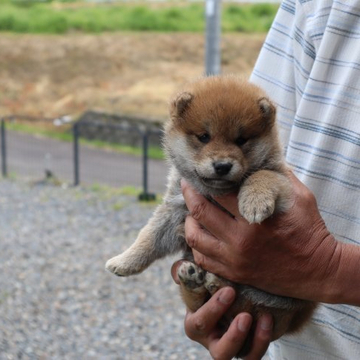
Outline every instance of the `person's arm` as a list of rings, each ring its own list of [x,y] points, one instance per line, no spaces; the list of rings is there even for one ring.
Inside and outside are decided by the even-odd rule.
[[[293,175],[289,174],[293,185],[294,201],[292,208],[284,214],[278,214],[259,224],[249,224],[239,215],[236,195],[228,195],[216,200],[235,215],[234,219],[198,194],[187,184],[183,181],[183,192],[186,203],[191,215],[186,219],[185,230],[187,242],[193,250],[196,263],[205,269],[235,282],[254,286],[274,294],[327,303],[342,303],[360,306],[360,288],[357,284],[360,280],[360,246],[339,242],[329,232],[319,213],[315,198],[308,188]]]

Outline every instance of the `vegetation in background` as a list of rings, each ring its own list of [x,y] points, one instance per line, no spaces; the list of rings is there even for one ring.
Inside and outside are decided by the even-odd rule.
[[[81,32],[96,33],[108,31],[128,31],[199,32],[204,31],[205,26],[204,13],[204,3],[189,3],[182,1],[154,5],[154,3],[135,2],[104,4],[93,5],[85,2],[61,1],[42,1],[0,0],[0,31],[24,33],[45,33],[60,34],[77,31]],[[229,32],[267,32],[278,8],[277,4],[228,4],[224,3],[222,7],[222,22],[223,30]]]
[[[36,123],[36,125],[29,123],[11,122],[6,124],[7,129],[19,132],[51,138],[63,141],[71,142],[73,141],[73,137],[70,126],[65,126],[58,130],[51,126],[44,124]],[[128,145],[125,145],[98,140],[89,140],[80,138],[80,144],[82,144],[102,149],[109,149],[111,150],[138,156],[142,156],[142,148]],[[153,146],[149,146],[148,153],[149,158],[156,159],[164,159],[164,154],[161,148]]]
[[[225,7],[224,10],[222,20],[222,27],[223,31],[236,32],[266,32],[269,30],[278,9],[278,5],[274,4],[257,4],[249,5],[239,4],[235,5],[233,4]]]
[[[126,196],[137,197],[142,193],[142,189],[129,185],[130,186],[114,187],[97,183],[95,183],[87,187],[91,190],[91,191],[97,193],[102,199],[107,200],[113,199],[119,196],[126,195]],[[153,206],[162,203],[162,194],[157,194],[156,199],[148,201],[144,201],[140,202],[141,206],[147,207],[148,206]],[[127,201],[121,200],[114,203],[112,207],[114,211],[118,211],[128,205]],[[78,194],[78,198],[82,198],[83,192],[80,188],[80,192]]]
[[[120,195],[138,196],[141,193],[142,189],[132,186],[125,186],[118,188],[117,186],[116,188],[106,185],[98,183],[95,183],[89,186],[89,187],[91,191],[98,193],[104,193],[104,195],[108,195],[109,196],[104,196],[105,199],[110,199]]]

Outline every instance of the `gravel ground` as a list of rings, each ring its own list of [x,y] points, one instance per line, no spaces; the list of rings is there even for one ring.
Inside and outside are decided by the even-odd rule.
[[[200,346],[187,339],[183,330],[184,306],[181,302],[177,287],[171,279],[170,268],[174,258],[159,261],[141,275],[128,278],[118,278],[104,270],[106,260],[129,246],[154,209],[154,205],[139,204],[134,196],[124,195],[119,190],[82,188],[66,188],[47,185],[36,185],[18,181],[0,180],[0,359],[205,359],[209,358],[207,352]]]

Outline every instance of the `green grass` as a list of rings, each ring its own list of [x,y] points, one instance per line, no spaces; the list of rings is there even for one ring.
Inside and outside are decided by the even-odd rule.
[[[39,3],[32,1],[22,1],[0,0],[0,31],[23,33],[42,33],[61,34],[73,31],[77,31],[89,33],[97,33],[109,31],[149,31],[172,32],[203,32],[205,27],[203,3],[190,4],[182,2],[164,6],[156,6],[127,3],[122,3],[111,5],[83,6],[81,2],[76,7],[56,6],[56,2],[46,3]],[[223,31],[230,32],[264,32],[268,31],[279,5],[273,4],[224,4],[222,10],[222,23]]]
[[[13,122],[11,122],[6,124],[6,129],[38,136],[42,136],[62,141],[71,142],[73,141],[73,136],[71,132],[71,127],[69,126],[62,128],[65,130],[53,130],[47,126],[47,127],[38,126],[34,126],[30,124]],[[137,156],[142,156],[142,148],[126,145],[107,142],[99,140],[88,140],[80,138],[80,144],[81,144],[102,149],[107,149],[119,152]],[[148,157],[153,159],[157,159],[161,160],[165,158],[161,147],[149,146],[148,151]]]
[[[272,23],[279,5],[269,4],[239,5],[233,5],[229,5],[225,8],[224,15],[222,21],[222,27],[223,31],[228,32],[267,32],[269,29]]]
[[[0,296],[0,305],[6,301],[10,296],[10,293],[7,291],[1,291]]]
[[[80,139],[80,143],[104,149],[108,149],[129,154],[138,156],[142,156],[142,148],[127,145],[111,143],[99,140],[92,140]],[[149,146],[148,151],[148,157],[153,159],[157,159],[161,160],[165,158],[162,149],[159,147]]]
[[[102,199],[107,199],[105,200],[113,199],[119,196],[123,195],[131,197],[138,197],[142,193],[142,189],[129,185],[118,188],[117,186],[116,188],[103,184],[95,183],[87,187],[91,190],[91,191],[100,195]],[[143,206],[160,204],[162,201],[162,194],[157,194],[156,199],[151,201],[142,202],[140,203],[145,205]],[[122,201],[117,201],[112,206],[113,210],[117,211],[121,209],[128,204]],[[81,197],[83,193],[79,193],[79,197]]]
[[[119,188],[114,188],[110,186],[98,183],[95,183],[89,186],[89,187],[92,192],[99,193],[110,193],[109,198],[113,197],[117,195],[126,195],[137,196],[140,194],[141,190],[133,186],[126,186]]]
[[[97,183],[95,183],[89,186],[84,186],[92,192],[97,194],[97,198],[100,198],[106,200],[112,200],[117,197],[125,195],[125,196],[138,198],[141,193],[142,193],[142,189],[132,186],[114,187]],[[163,199],[161,194],[156,194],[156,198],[154,200],[144,201],[140,202],[141,206],[145,206],[145,207],[157,205],[161,203]],[[119,211],[125,207],[129,204],[126,200],[121,199],[112,203],[112,209],[115,211]],[[84,196],[84,192],[80,189],[76,196],[79,199]]]
[[[114,188],[110,186],[102,184],[96,183],[94,183],[89,187],[92,192],[98,193],[102,193],[105,197],[106,198],[112,198],[116,196],[122,195],[133,196],[137,196],[141,193],[141,189],[137,188],[133,186],[125,186],[118,188]],[[108,195],[108,197],[105,196]]]
[[[17,174],[15,172],[11,172],[7,174],[6,177],[0,176],[0,179],[5,179],[9,180],[14,181],[17,179]]]
[[[71,142],[73,138],[68,126],[68,129],[62,131],[58,131],[52,130],[47,127],[35,126],[31,124],[14,122],[6,123],[6,129],[28,134],[42,136],[51,138],[63,141]]]

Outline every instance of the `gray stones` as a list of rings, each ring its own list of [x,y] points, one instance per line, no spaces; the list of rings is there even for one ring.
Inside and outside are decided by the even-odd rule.
[[[130,278],[118,278],[104,270],[104,265],[107,259],[129,246],[154,209],[154,205],[139,204],[136,199],[112,190],[95,191],[83,188],[64,188],[45,185],[32,186],[24,182],[1,180],[0,185],[0,359],[165,359],[208,359],[209,355],[202,347],[186,338],[183,329],[185,309],[170,275],[170,267],[175,258],[158,261],[144,273]],[[126,205],[120,208],[113,205],[120,202]]]

